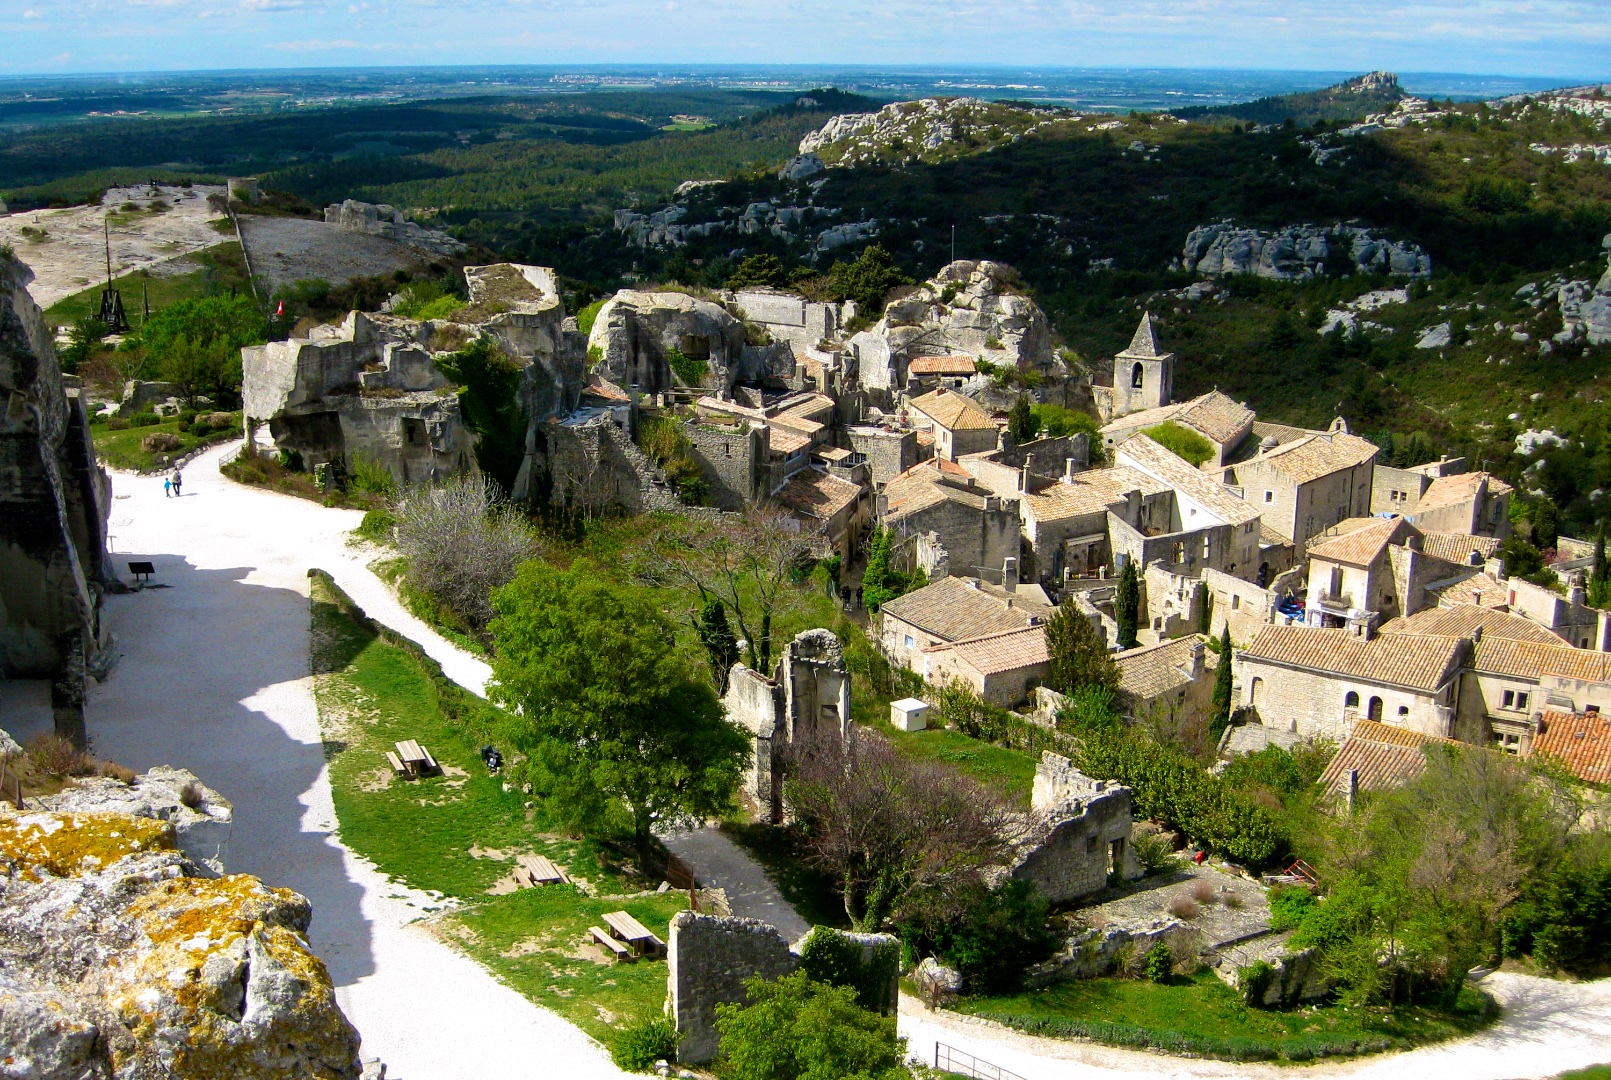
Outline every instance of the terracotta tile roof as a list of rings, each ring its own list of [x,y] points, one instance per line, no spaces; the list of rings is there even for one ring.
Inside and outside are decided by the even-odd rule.
[[[1010,609],[1003,599],[974,586],[964,579],[948,577],[882,605],[884,615],[915,626],[945,641],[954,642],[1022,628],[1031,624],[1032,612],[1016,603]],[[1037,605],[1032,610],[1037,613],[1041,610]]]
[[[1458,576],[1427,584],[1427,595],[1437,600],[1440,605],[1468,604],[1473,602],[1473,593],[1478,594],[1475,602],[1483,607],[1501,609],[1508,606],[1509,592],[1508,585],[1484,571],[1468,568],[1466,572]]]
[[[1310,557],[1362,567],[1369,567],[1381,557],[1390,543],[1400,541],[1414,530],[1405,520],[1396,517],[1374,520],[1309,547],[1307,552]]]
[[[1225,445],[1240,441],[1250,430],[1255,414],[1245,405],[1215,390],[1187,403],[1175,418],[1176,422],[1190,426],[1214,442]]]
[[[1440,745],[1463,745],[1455,740],[1426,735],[1407,729],[1367,720],[1356,721],[1350,733],[1319,779],[1319,783],[1328,795],[1339,797],[1345,795],[1349,770],[1357,771],[1358,786],[1361,791],[1382,790],[1399,786],[1419,776],[1426,767],[1426,747]]]
[[[1426,609],[1406,618],[1395,618],[1383,624],[1380,629],[1381,634],[1416,634],[1446,637],[1471,637],[1480,626],[1485,640],[1492,638],[1558,646],[1564,644],[1563,640],[1543,626],[1525,618],[1488,607],[1467,603],[1461,603],[1450,606]]]
[[[808,436],[779,425],[769,425],[769,447],[772,452],[787,455],[798,451],[810,445],[812,441]]]
[[[1120,671],[1119,693],[1137,701],[1146,701],[1183,687],[1192,681],[1191,672],[1193,647],[1202,647],[1205,671],[1211,671],[1218,663],[1218,656],[1202,645],[1204,638],[1194,634],[1115,654],[1113,658]]]
[[[815,449],[813,456],[831,462],[838,463],[851,456],[853,452],[843,448],[826,446]]]
[[[1116,459],[1119,464],[1130,465],[1196,502],[1227,524],[1244,524],[1260,519],[1258,511],[1225,488],[1219,481],[1197,469],[1144,434],[1137,434],[1117,448]]]
[[[997,426],[992,418],[971,399],[960,393],[941,388],[911,400],[909,405],[931,419],[936,425],[951,430],[994,430]]]
[[[815,518],[828,521],[855,502],[863,490],[859,485],[814,469],[805,469],[793,475],[773,497],[788,508]]]
[[[588,375],[584,392],[591,395],[615,402],[626,403],[630,401],[629,395],[620,387],[597,373],[593,372]]]
[[[1443,532],[1425,532],[1422,537],[1421,549],[1425,555],[1462,565],[1468,565],[1471,554],[1474,550],[1485,560],[1493,556],[1502,543],[1498,538],[1461,533]]]
[[[833,399],[823,394],[812,393],[797,401],[786,399],[787,407],[775,414],[778,419],[795,419],[806,421],[820,422],[831,418],[835,405]]]
[[[1415,514],[1473,499],[1485,481],[1490,496],[1508,493],[1515,489],[1489,474],[1482,471],[1436,478],[1421,496],[1414,510]]]
[[[1531,752],[1548,756],[1562,764],[1572,774],[1585,781],[1597,784],[1611,784],[1611,715],[1598,713],[1576,714],[1547,711],[1542,714],[1538,733],[1531,739]]]
[[[1308,436],[1261,453],[1243,465],[1265,463],[1295,483],[1304,484],[1347,468],[1358,466],[1374,459],[1380,451],[1372,442],[1350,434],[1338,432]]]
[[[1100,428],[1100,433],[1141,429],[1173,420],[1186,407],[1186,403],[1172,403],[1166,405],[1128,413],[1111,421]]]
[[[1273,436],[1279,444],[1291,442],[1312,435],[1324,434],[1324,432],[1281,424],[1255,420],[1252,426],[1253,434],[1262,439]]]
[[[1049,659],[1044,627],[1036,625],[954,642],[932,648],[931,652],[952,651],[958,658],[983,675],[999,674],[1034,667],[1048,663]]]
[[[941,356],[937,357],[915,357],[908,363],[909,374],[948,376],[963,376],[976,374],[977,368],[975,359],[970,356]]]
[[[1553,645],[1511,640],[1486,635],[1477,644],[1470,664],[1476,671],[1534,680],[1550,675],[1588,682],[1611,682],[1611,654],[1576,648],[1562,642]]]
[[[1351,630],[1272,625],[1263,628],[1256,639],[1240,654],[1243,660],[1262,660],[1305,669],[1429,692],[1442,687],[1458,670],[1467,653],[1469,644],[1464,638],[1409,634],[1381,635],[1367,641],[1355,636]]]
[[[890,525],[916,513],[945,501],[957,502],[980,510],[984,508],[985,492],[964,487],[972,478],[964,469],[945,459],[931,459],[910,469],[888,482],[883,492],[885,509],[884,521]]]
[[[1041,524],[1104,512],[1111,507],[1123,502],[1128,491],[1140,490],[1143,495],[1157,495],[1170,489],[1166,485],[1138,470],[1122,465],[1110,468],[1091,470],[1076,474],[1069,480],[1061,480],[1020,498],[1034,519]]]

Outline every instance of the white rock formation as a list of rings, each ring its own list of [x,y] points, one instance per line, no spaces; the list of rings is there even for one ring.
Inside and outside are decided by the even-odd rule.
[[[800,182],[823,171],[826,167],[821,157],[811,152],[805,152],[791,159],[780,168],[777,175],[779,179],[790,182]]]
[[[787,344],[747,345],[743,324],[721,305],[680,292],[647,292],[622,289],[598,311],[588,342],[589,353],[597,357],[595,372],[621,387],[635,386],[643,393],[662,391],[676,385],[702,387],[724,395],[737,383],[771,374],[785,377],[793,372],[793,355]],[[672,364],[674,350],[685,358],[680,372]]]
[[[1424,329],[1417,340],[1415,347],[1419,349],[1433,349],[1444,348],[1450,344],[1452,333],[1452,324],[1447,321]]]
[[[1180,262],[1182,269],[1209,277],[1231,274],[1247,274],[1277,280],[1310,279],[1342,262],[1346,272],[1370,272],[1427,278],[1432,274],[1431,258],[1416,243],[1380,239],[1368,228],[1339,224],[1331,226],[1294,225],[1273,232],[1220,223],[1197,227],[1187,237]]]
[[[76,779],[57,793],[36,799],[46,809],[62,813],[114,813],[172,824],[178,849],[193,861],[218,873],[224,873],[233,820],[233,805],[219,793],[205,786],[190,771],[161,765],[135,777],[129,785],[110,777],[86,777]]]
[[[465,244],[442,231],[423,227],[407,219],[404,212],[388,204],[370,204],[349,199],[337,204],[332,204],[325,209],[324,219],[327,224],[333,224],[346,231],[382,236],[436,254],[451,257],[461,254],[468,249]]]

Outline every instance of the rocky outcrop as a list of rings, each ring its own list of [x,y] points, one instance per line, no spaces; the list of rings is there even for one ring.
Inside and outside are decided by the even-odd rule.
[[[918,356],[966,355],[1006,367],[1047,372],[1053,364],[1050,324],[1044,314],[1031,298],[1016,290],[1017,273],[1004,263],[961,261],[950,263],[912,293],[889,303],[879,323],[851,338],[850,345],[858,361],[862,386],[890,391],[903,390],[910,360]]]
[[[592,366],[599,375],[621,386],[634,386],[642,393],[660,392],[676,386],[702,388],[726,395],[736,383],[771,376],[786,377],[793,373],[793,354],[786,344],[747,345],[744,325],[722,305],[681,292],[644,292],[625,289],[607,301],[597,314],[588,342],[588,352],[597,358]]]
[[[797,183],[824,171],[826,167],[821,157],[814,153],[804,152],[791,159],[780,168],[777,175],[780,180]]]
[[[359,1076],[359,1037],[338,1007],[327,970],[306,944],[312,909],[305,898],[245,875],[206,877],[175,847],[172,822],[117,813],[9,812],[0,817],[0,1045],[5,1052],[0,1074],[20,1080],[214,1080],[223,1076],[248,1080],[345,1080]]]
[[[384,237],[435,254],[447,257],[457,256],[467,250],[467,246],[443,231],[426,228],[408,220],[403,211],[386,204],[370,204],[349,199],[325,208],[324,221],[347,231]]]
[[[176,846],[189,860],[218,874],[224,873],[233,821],[233,805],[219,793],[205,786],[188,770],[160,765],[126,783],[111,777],[86,777],[77,779],[57,793],[38,797],[33,801],[45,809],[61,813],[111,813],[167,823],[173,827]]]
[[[1340,224],[1329,226],[1296,225],[1273,231],[1238,227],[1226,222],[1198,227],[1188,234],[1178,268],[1208,277],[1241,274],[1279,280],[1306,279],[1325,274],[1367,272],[1425,278],[1432,276],[1431,258],[1415,243],[1378,238],[1369,228]]]
[[[1056,107],[1022,107],[966,97],[897,101],[875,112],[833,116],[823,127],[804,136],[798,148],[801,155],[816,154],[828,166],[845,166],[880,160],[930,161],[963,153],[976,153],[1002,143],[1014,142],[1051,124],[1069,123],[1078,118],[1067,109]]]
[[[1194,929],[1180,920],[1169,918],[1136,925],[1087,928],[1072,934],[1054,955],[1026,970],[1023,982],[1027,988],[1038,989],[1063,981],[1098,978],[1130,966],[1156,944],[1166,943],[1175,951],[1185,955],[1200,937]]]
[[[101,588],[107,574],[106,531],[111,499],[110,480],[98,463],[80,391],[65,386],[48,327],[27,289],[33,273],[5,249],[0,249],[0,402],[0,540],[0,678],[40,678],[52,681],[52,702],[57,733],[83,744],[86,738],[83,709],[86,672],[105,644],[100,616]]]

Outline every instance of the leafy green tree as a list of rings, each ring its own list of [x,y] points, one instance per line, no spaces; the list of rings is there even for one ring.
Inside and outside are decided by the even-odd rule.
[[[1067,598],[1046,623],[1045,633],[1049,660],[1047,684],[1052,690],[1066,694],[1088,686],[1106,689],[1110,695],[1118,688],[1120,672],[1109,654],[1106,641],[1089,620],[1075,605],[1072,598]]]
[[[656,825],[715,816],[730,810],[750,744],[744,732],[727,720],[708,682],[694,675],[683,655],[667,645],[676,640],[675,627],[652,596],[638,587],[609,582],[598,566],[583,558],[564,571],[536,560],[523,565],[514,580],[494,595],[495,618],[490,626],[496,649],[489,698],[518,711],[510,737],[532,760],[533,778],[556,807],[583,825],[597,830],[625,818],[642,864],[648,865],[653,855],[652,828]]]
[[[877,612],[882,605],[904,594],[910,588],[907,577],[889,566],[893,544],[893,533],[886,528],[877,527],[869,543],[869,555],[862,586],[863,603],[870,612]]]
[[[895,1016],[882,1016],[858,1006],[856,989],[813,982],[804,972],[796,972],[772,982],[757,978],[746,980],[746,1001],[741,1004],[719,1004],[716,1008],[723,1076],[731,1080],[904,1080],[908,1075],[904,1067],[905,1040],[897,1036]]]
[[[82,365],[95,357],[100,350],[106,334],[105,324],[96,316],[88,315],[75,321],[69,329],[68,344],[61,350],[60,357],[62,371],[70,374],[77,373]]]
[[[1204,582],[1199,582],[1195,590],[1194,605],[1198,613],[1198,633],[1206,635],[1211,632],[1213,613],[1213,596]]]
[[[481,471],[496,482],[505,493],[511,492],[524,459],[528,419],[520,394],[522,369],[489,338],[480,337],[455,353],[435,358],[438,368],[461,387],[459,394],[462,415],[467,425],[477,436],[474,452]]]
[[[167,382],[171,382],[188,405],[194,406],[196,399],[206,393],[227,393],[239,386],[240,359],[238,351],[223,339],[199,340],[184,335],[168,341],[160,372]]]
[[[900,272],[886,250],[881,245],[873,244],[866,248],[855,262],[836,262],[828,274],[830,293],[837,299],[855,301],[860,316],[875,320],[882,314],[885,296],[896,286],[911,284],[911,279]]]
[[[1536,504],[1532,519],[1532,545],[1542,552],[1553,549],[1558,545],[1559,515],[1555,502],[1545,499]]]
[[[725,694],[732,666],[738,662],[739,652],[737,641],[727,618],[725,606],[718,597],[710,596],[697,617],[697,632],[709,658],[712,679],[719,693]]]
[[[763,253],[746,257],[728,278],[726,284],[729,289],[739,289],[757,287],[781,287],[786,280],[783,267],[777,256]]]
[[[980,883],[951,894],[937,893],[924,896],[907,905],[896,922],[902,942],[910,954],[939,956],[985,994],[1010,992],[1022,984],[1025,969],[1046,957],[1057,939],[1047,926],[1049,904],[1031,883],[1009,879],[993,889]]]
[[[1588,599],[1590,604],[1596,607],[1602,607],[1611,601],[1611,571],[1607,567],[1605,527],[1603,521],[1597,529],[1588,586]]]
[[[1115,617],[1118,629],[1118,644],[1122,650],[1139,646],[1137,635],[1140,599],[1138,575],[1133,557],[1125,560],[1115,598]]]
[[[1211,701],[1211,737],[1217,745],[1218,739],[1230,722],[1233,692],[1232,682],[1233,650],[1228,621],[1222,633]]]
[[[1034,440],[1038,430],[1028,397],[1021,395],[1010,410],[1008,420],[1008,431],[1016,444],[1021,445]]]
[[[179,301],[159,310],[125,342],[126,347],[145,351],[148,364],[164,378],[177,383],[184,381],[192,385],[191,395],[207,392],[224,399],[239,393],[241,374],[239,348],[267,341],[268,321],[255,302],[248,296],[214,296]]]

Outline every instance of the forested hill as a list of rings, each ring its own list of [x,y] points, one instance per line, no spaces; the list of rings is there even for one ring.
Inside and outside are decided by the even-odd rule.
[[[1174,115],[1187,119],[1215,122],[1269,125],[1290,123],[1306,127],[1320,121],[1351,121],[1389,110],[1408,96],[1393,73],[1373,72],[1321,90],[1266,97],[1243,103],[1221,106],[1190,107],[1174,110]]]

